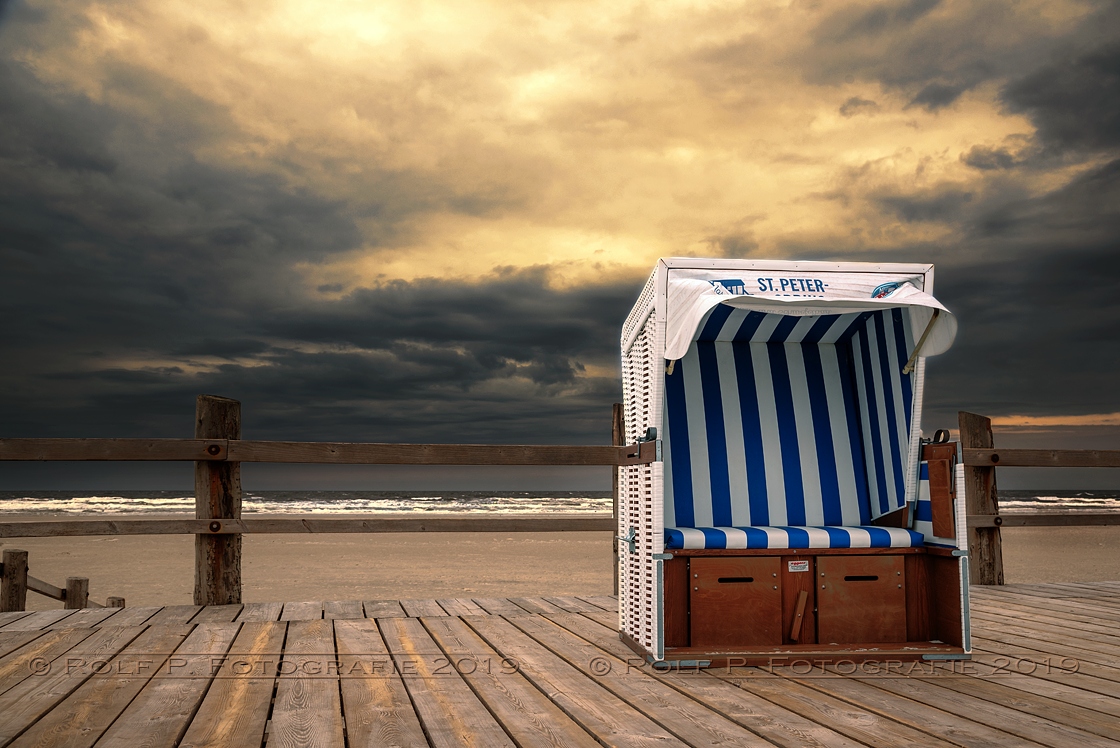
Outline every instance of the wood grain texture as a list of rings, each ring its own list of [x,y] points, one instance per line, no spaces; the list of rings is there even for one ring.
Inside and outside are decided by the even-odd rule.
[[[280,602],[270,602],[266,603],[245,603],[240,614],[236,620],[239,622],[252,621],[278,621],[282,612],[284,603]]]
[[[1005,449],[968,447],[963,449],[963,463],[967,466],[986,467],[1120,467],[1120,450]]]
[[[370,618],[408,617],[398,601],[394,600],[369,600],[363,602],[365,617]]]
[[[585,516],[543,515],[539,516],[471,517],[454,516],[417,518],[339,519],[306,518],[302,519],[181,520],[140,519],[136,520],[61,520],[0,522],[0,538],[188,534],[201,534],[219,536],[254,533],[277,534],[332,533],[481,532],[517,533],[568,532],[608,532],[614,530],[614,520],[606,515]]]
[[[43,580],[38,579],[27,575],[26,580],[26,589],[56,600],[63,601],[66,599],[66,589],[57,587]]]
[[[7,548],[2,552],[2,560],[3,570],[0,574],[0,612],[6,613],[24,611],[26,607],[26,599],[28,587],[28,552],[24,550]]]
[[[42,632],[36,631],[26,631],[24,632],[14,632],[6,633],[0,632],[0,658],[1,658],[21,648],[26,644],[42,636]]]
[[[392,618],[379,621],[385,643],[392,654],[429,741],[434,748],[454,746],[513,747],[514,743],[458,673],[445,665],[447,659],[416,618]]]
[[[528,615],[529,612],[505,598],[477,598],[473,601],[487,613],[493,615],[511,616],[524,615]]]
[[[108,662],[104,670],[87,679],[64,700],[45,715],[12,743],[13,748],[27,748],[31,746],[50,746],[54,748],[90,748],[163,665],[167,658],[182,642],[191,630],[188,626],[148,628]]]
[[[1120,524],[1120,513],[1073,512],[1065,514],[1053,513],[1020,513],[992,515],[967,515],[968,528],[1027,527],[1111,526]]]
[[[181,461],[346,464],[493,465],[533,465],[610,466],[644,464],[655,460],[652,443],[621,446],[593,445],[510,445],[354,443],[334,442],[255,441],[236,438],[197,437],[193,439],[103,439],[55,438],[40,439],[0,438],[0,461]],[[227,399],[203,396],[211,403],[219,403]]]
[[[469,599],[436,599],[437,604],[450,616],[474,615],[485,614],[481,607]]]
[[[75,613],[73,610],[57,609],[38,611],[19,618],[0,627],[1,632],[18,631],[41,630]]]
[[[359,619],[364,617],[363,604],[359,601],[327,601],[323,603],[323,617],[326,619]]]
[[[573,666],[540,644],[513,625],[512,621],[520,622],[521,618],[507,619],[496,615],[466,619],[469,624],[496,652],[518,663],[520,672],[571,718],[605,744],[619,747],[680,745],[680,741],[664,728],[635,709],[605,688],[586,672]]]
[[[567,465],[576,466],[640,464],[653,461],[655,453],[641,445],[620,446],[429,444],[389,444],[367,443],[229,441],[228,459],[244,462],[312,463],[319,464],[407,464],[430,465]]]
[[[327,620],[290,622],[275,696],[270,728],[265,748],[331,748],[344,745],[342,716],[332,621]]]
[[[202,611],[202,607],[195,605],[177,605],[175,606],[166,606],[150,617],[146,623],[149,625],[172,625],[186,623],[190,621]]]
[[[226,460],[227,450],[225,439],[105,439],[54,438],[34,439],[11,438],[0,440],[0,461],[173,461]]]
[[[405,600],[401,600],[400,604],[409,617],[434,616],[445,616],[449,614],[434,600],[409,599]]]
[[[239,619],[243,606],[239,604],[232,604],[230,605],[218,605],[206,606],[195,616],[189,621],[193,624],[210,623],[228,623]]]
[[[214,672],[219,668],[240,627],[236,624],[199,624],[182,643],[98,741],[99,748],[173,748],[182,736],[211,684]]]
[[[1004,575],[1000,529],[996,527],[974,527],[968,528],[968,544],[970,555],[969,574],[971,584],[1004,584]],[[999,513],[998,506],[995,469],[991,467],[973,466],[966,463],[964,470],[966,515],[995,515]],[[966,452],[971,449],[992,449],[994,445],[990,418],[962,411],[959,415],[959,426],[962,450]]]
[[[280,618],[281,621],[303,621],[321,619],[323,618],[323,602],[319,601],[312,602],[291,602],[285,603]]]
[[[472,689],[506,728],[518,746],[538,748],[592,747],[598,744],[588,733],[572,720],[516,670],[513,662],[507,662],[462,621],[456,618],[428,618],[424,622],[430,634],[446,656],[450,665],[469,683]]]
[[[103,608],[86,608],[77,611],[72,615],[44,627],[47,630],[67,628],[90,628],[100,626],[115,613],[117,609]]]
[[[262,745],[274,686],[280,711],[269,740],[309,744],[338,740],[338,724],[345,724],[348,745],[504,744],[533,745],[736,745],[766,742],[779,746],[1014,745],[1112,745],[1120,710],[1120,583],[1056,583],[972,588],[974,658],[967,662],[879,664],[879,674],[803,667],[680,669],[655,674],[619,639],[612,597],[519,598],[538,614],[504,599],[415,603],[412,610],[449,608],[461,614],[409,619],[399,604],[382,601],[360,606],[363,612],[392,611],[396,618],[292,622],[194,623],[233,615],[235,608],[200,609],[194,606],[13,614],[1,620],[13,625],[32,618],[29,630],[0,632],[0,724],[18,744],[89,745],[135,746],[208,745]],[[65,673],[68,662],[102,660],[113,666],[160,647],[153,641],[192,632],[146,683],[147,672]],[[130,628],[112,623],[156,619],[191,623]],[[907,576],[912,562],[956,564],[955,558],[907,556]],[[327,672],[290,671],[299,657]],[[354,612],[358,604],[344,601],[314,606]],[[73,618],[72,627],[45,631],[61,615]],[[522,611],[509,619],[486,611],[488,607]],[[385,627],[396,656],[395,667],[378,627]],[[517,671],[493,667],[504,656],[517,663]],[[283,678],[301,681],[299,690],[279,688]],[[33,676],[35,657],[51,667]]]
[[[194,603],[198,605],[240,604],[242,591],[241,568],[242,539],[239,534],[219,535],[206,531],[195,535],[195,570]],[[196,520],[240,520],[242,508],[241,470],[239,461],[231,460],[221,462],[201,460],[194,464]],[[237,400],[200,394],[196,401],[195,439],[241,439],[241,404]]]
[[[824,724],[819,724],[747,692],[709,673],[686,670],[658,673],[657,678],[753,731],[773,744],[790,748],[828,747],[851,748],[862,745],[844,737]],[[619,640],[614,628],[616,622],[609,612],[603,611],[608,616],[604,622],[587,615],[557,615],[548,617],[557,624],[617,657],[629,662],[634,653]]]
[[[92,676],[91,663],[109,660],[142,633],[142,628],[117,627],[94,631],[66,653],[55,658],[43,674],[27,678],[0,695],[0,745],[6,745],[58,705]]]
[[[567,664],[588,674],[590,680],[608,690],[635,710],[654,720],[688,745],[722,746],[770,746],[769,742],[685,694],[662,682],[640,666],[633,657],[618,658],[540,616],[511,619],[512,624],[563,659]],[[610,664],[609,671],[603,664]]]
[[[244,623],[188,728],[180,744],[181,748],[199,748],[203,746],[261,746],[263,739],[265,726],[284,641],[287,624],[279,622],[250,622]]]
[[[28,663],[35,661],[52,662],[71,649],[80,642],[90,637],[94,632],[89,629],[43,633],[38,631],[13,633],[7,636],[17,637],[12,642],[20,644],[0,658],[0,693],[4,693],[33,675],[32,670]]]
[[[334,621],[334,626],[339,662],[342,701],[348,740],[351,748],[426,748],[428,744],[401,677],[396,671],[375,622],[370,619]]]

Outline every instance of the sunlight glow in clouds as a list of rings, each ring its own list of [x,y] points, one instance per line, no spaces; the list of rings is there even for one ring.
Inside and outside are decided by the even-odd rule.
[[[149,436],[166,413],[169,435],[178,434],[178,404],[205,390],[258,401],[269,435],[329,438],[439,440],[453,426],[462,439],[512,441],[555,435],[573,442],[601,439],[604,414],[618,397],[618,328],[657,256],[934,261],[938,293],[963,322],[955,349],[932,362],[926,405],[932,423],[952,424],[957,410],[1057,418],[1052,427],[1115,428],[1120,319],[1120,117],[1120,5],[1106,0],[832,0],[667,2],[424,0],[405,2],[9,0],[0,4],[0,196],[0,306],[24,324],[0,328],[0,347],[20,365],[0,368],[0,420],[27,436],[57,410],[59,423],[82,414],[92,431],[110,420]],[[1038,421],[1005,415],[1007,427],[1034,428]]]
[[[279,176],[292,186],[348,203],[366,227],[362,245],[330,258],[313,256],[301,264],[309,288],[341,284],[341,293],[378,280],[432,276],[483,277],[499,266],[557,265],[554,282],[567,284],[643,273],[659,255],[729,253],[789,258],[811,245],[866,251],[958,239],[952,220],[908,221],[884,211],[876,196],[954,190],[977,201],[1001,175],[979,172],[961,161],[969,149],[1031,137],[1028,119],[1002,110],[996,82],[968,91],[946,109],[912,105],[914,90],[853,74],[835,81],[825,69],[831,49],[862,40],[829,39],[830,27],[872,6],[798,3],[540,3],[344,3],[327,7],[302,1],[249,4],[150,2],[88,5],[75,17],[47,25],[18,55],[45,81],[124,109],[157,130],[180,116],[199,130],[188,151],[165,155],[165,166],[182,157]],[[1030,3],[1007,8],[983,41],[1062,32],[1087,11],[1077,4]],[[161,111],[116,82],[126,67],[155,85],[182,89],[181,102]],[[983,3],[951,2],[933,8],[915,23],[948,31],[985,14]],[[1052,188],[1069,173],[1049,171],[1017,173],[1019,188],[1028,193]],[[898,39],[883,35],[861,41],[887,56]]]

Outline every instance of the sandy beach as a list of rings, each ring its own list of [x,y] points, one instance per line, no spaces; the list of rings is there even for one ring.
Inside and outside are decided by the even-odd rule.
[[[243,542],[243,592],[245,601],[281,601],[606,594],[612,593],[611,533],[458,533],[246,535]],[[28,550],[31,575],[61,587],[68,575],[89,577],[91,598],[102,603],[109,595],[125,597],[128,605],[190,604],[193,590],[193,537],[185,535],[63,538],[17,538],[0,540],[0,547]],[[1006,581],[1010,583],[1120,580],[1120,527],[1081,527],[1077,528],[1015,528],[1002,530]],[[29,593],[28,609],[39,610],[62,606],[57,601]],[[34,518],[7,516],[9,520]]]

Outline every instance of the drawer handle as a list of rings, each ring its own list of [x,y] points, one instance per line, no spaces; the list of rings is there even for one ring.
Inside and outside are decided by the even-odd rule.
[[[876,575],[850,575],[844,577],[844,581],[849,582],[861,582],[878,581],[879,577]]]
[[[718,583],[722,584],[735,583],[749,583],[754,581],[754,577],[723,577],[718,579]]]

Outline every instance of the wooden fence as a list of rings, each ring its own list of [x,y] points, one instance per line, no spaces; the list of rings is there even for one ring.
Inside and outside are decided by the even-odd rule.
[[[996,467],[1120,467],[1120,450],[1072,450],[1000,449],[995,447],[990,418],[972,413],[959,412],[959,424],[963,463],[965,467],[965,486],[967,521],[969,533],[970,579],[971,584],[1000,585],[1004,580],[1000,531],[1002,527],[1114,525],[1120,524],[1120,513],[1095,513],[1083,512],[1066,514],[1046,513],[999,514],[995,471]]]
[[[613,416],[614,445],[584,446],[341,443],[331,442],[285,442],[241,440],[241,403],[227,398],[203,395],[196,402],[195,439],[0,439],[0,461],[192,461],[195,465],[196,519],[81,520],[0,522],[0,538],[156,534],[194,534],[196,539],[194,602],[199,605],[241,603],[241,536],[246,533],[324,533],[616,531],[615,516],[422,517],[350,519],[242,519],[241,462],[342,464],[614,466],[645,464],[656,459],[654,443],[619,445],[621,406],[615,405]],[[27,576],[26,589],[73,602],[81,595],[64,591]],[[4,580],[20,575],[15,559],[4,567]],[[21,574],[26,578],[26,555]],[[17,583],[6,581],[6,589]]]
[[[194,602],[199,605],[241,603],[241,535],[251,533],[538,532],[567,531],[616,531],[617,495],[612,517],[541,516],[332,519],[242,519],[240,467],[241,462],[343,464],[614,466],[646,464],[656,460],[654,443],[622,445],[622,406],[613,407],[611,446],[412,444],[264,441],[241,440],[241,403],[227,398],[205,395],[197,397],[194,439],[0,439],[0,461],[192,461],[195,466],[196,519],[81,520],[0,522],[0,538],[27,537],[177,534],[194,534],[196,541]],[[1003,584],[1001,526],[1120,525],[1120,514],[999,514],[994,467],[1120,467],[1120,451],[996,449],[989,418],[961,411],[959,418],[965,479],[970,551],[970,581],[974,584]],[[20,587],[65,601],[68,607],[88,605],[88,580],[73,576],[65,590],[28,576],[26,554],[21,560],[5,551],[2,573],[6,592],[0,594],[0,610],[16,604]]]

